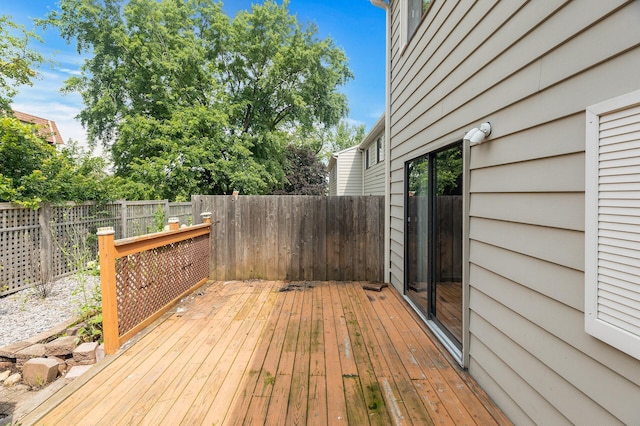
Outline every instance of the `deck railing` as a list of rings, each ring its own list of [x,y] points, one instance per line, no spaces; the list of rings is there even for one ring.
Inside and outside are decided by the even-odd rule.
[[[210,219],[205,217],[205,223],[180,229],[177,221],[170,223],[171,227],[169,231],[118,240],[114,240],[115,231],[110,227],[98,229],[101,280],[103,328],[105,350],[107,354],[113,353],[127,340],[154,321],[182,298],[206,282],[209,276],[209,249]]]

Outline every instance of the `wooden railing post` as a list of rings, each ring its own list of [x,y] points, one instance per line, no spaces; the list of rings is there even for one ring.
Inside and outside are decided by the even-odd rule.
[[[179,218],[175,217],[171,217],[168,219],[169,229],[171,231],[179,230],[180,227]]]
[[[202,218],[202,223],[211,224],[211,219],[212,213],[207,211],[208,212],[203,212],[200,214],[201,220]]]
[[[98,228],[97,237],[98,235],[100,267],[100,275],[102,299],[103,334],[104,340],[105,354],[111,354],[116,352],[119,347],[117,302],[116,283],[116,276],[115,265],[116,255],[114,243],[114,236],[115,232],[112,226],[111,227]]]

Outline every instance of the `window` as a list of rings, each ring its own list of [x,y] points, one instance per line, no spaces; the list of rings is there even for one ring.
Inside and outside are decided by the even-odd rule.
[[[369,168],[378,163],[377,162],[376,145],[372,144],[366,151],[366,168],[367,170]]]
[[[407,0],[407,40],[411,39],[412,35],[414,34],[422,19],[433,2],[432,0]]]
[[[640,266],[638,262],[640,252],[640,91],[636,91],[587,108],[586,115],[585,233],[585,332],[640,360]]]
[[[384,143],[384,136],[380,136],[377,140],[376,142],[377,150],[377,158],[378,162],[380,162],[384,161],[385,150]]]

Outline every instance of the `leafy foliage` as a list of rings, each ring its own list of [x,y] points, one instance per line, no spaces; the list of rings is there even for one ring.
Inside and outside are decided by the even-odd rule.
[[[36,134],[33,125],[23,123],[12,117],[6,116],[0,118],[0,201],[8,201],[35,208],[43,201],[52,202],[75,201],[79,202],[89,200],[106,201],[117,195],[118,179],[110,177],[105,173],[106,164],[103,159],[94,157],[83,151],[71,141],[61,153]]]
[[[275,191],[274,194],[308,195],[325,195],[327,184],[327,171],[325,166],[311,149],[310,147],[297,147],[293,145],[288,145],[286,153],[287,162],[286,171],[286,182],[283,189]]]
[[[37,77],[36,67],[43,62],[43,56],[39,53],[28,46],[30,40],[42,41],[34,32],[26,31],[23,26],[13,23],[8,15],[2,15],[0,18],[0,111],[10,111],[10,102],[17,92],[17,87],[23,85],[32,85],[32,79]]]
[[[220,194],[238,190],[245,194],[267,194],[281,187],[285,179],[287,163],[285,149],[293,135],[307,135],[317,128],[333,128],[347,112],[347,98],[336,89],[352,77],[345,54],[330,39],[318,40],[315,24],[300,26],[296,17],[289,14],[287,0],[279,6],[275,0],[268,0],[230,19],[222,11],[221,3],[211,0],[60,0],[60,10],[52,12],[41,24],[56,26],[67,42],[76,41],[78,51],[92,54],[82,67],[82,75],[67,80],[64,90],[80,92],[86,108],[79,114],[93,144],[100,142],[111,150],[116,174],[129,182],[123,188],[139,197],[184,200],[194,193]]]

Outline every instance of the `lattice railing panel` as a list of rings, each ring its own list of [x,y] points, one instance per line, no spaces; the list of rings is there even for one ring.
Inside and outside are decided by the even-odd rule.
[[[116,260],[116,293],[118,317],[118,333],[120,337],[148,318],[200,281],[208,277],[209,273],[209,235],[201,236],[123,257]]]

